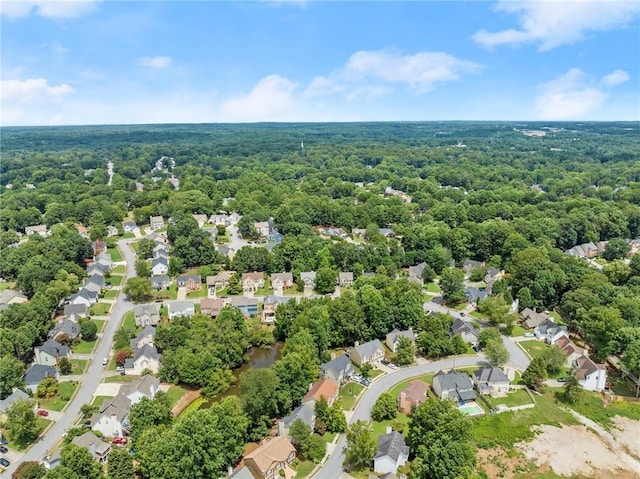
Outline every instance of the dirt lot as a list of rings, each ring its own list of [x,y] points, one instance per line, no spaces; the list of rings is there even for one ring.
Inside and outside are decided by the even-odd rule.
[[[597,479],[603,478],[632,479],[640,478],[640,433],[640,422],[622,418],[615,418],[616,429],[609,435],[596,433],[593,429],[582,426],[564,426],[560,428],[546,425],[537,428],[538,433],[533,441],[516,445],[517,449],[523,452],[525,457],[542,469],[549,467],[557,474],[566,476],[581,475]]]

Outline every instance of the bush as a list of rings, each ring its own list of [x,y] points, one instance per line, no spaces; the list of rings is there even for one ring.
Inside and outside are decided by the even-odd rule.
[[[123,366],[126,360],[127,359],[133,357],[133,353],[132,353],[131,349],[124,349],[117,351],[115,355],[115,361],[117,366]]]
[[[53,397],[57,394],[59,389],[58,382],[55,378],[51,377],[47,377],[41,381],[37,388],[36,393],[37,397],[42,398],[49,398]]]
[[[97,331],[97,325],[93,322],[89,320],[80,320],[80,330],[82,337],[83,341],[93,341],[96,339]]]

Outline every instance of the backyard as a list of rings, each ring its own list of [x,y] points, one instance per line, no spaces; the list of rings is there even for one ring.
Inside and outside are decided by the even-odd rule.
[[[167,394],[167,398],[171,406],[173,407],[184,394],[188,390],[178,385],[173,385],[168,388]]]
[[[485,398],[491,405],[494,408],[499,405],[505,405],[509,407],[513,407],[532,403],[531,398],[525,389],[516,389],[518,390],[508,393],[506,397],[496,398],[492,398],[486,395]]]

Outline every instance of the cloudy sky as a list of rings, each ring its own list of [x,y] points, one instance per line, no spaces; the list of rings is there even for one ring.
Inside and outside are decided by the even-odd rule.
[[[640,120],[640,2],[584,1],[449,1],[443,2],[239,1],[102,1],[1,0],[1,125],[46,125],[286,121],[479,120]]]

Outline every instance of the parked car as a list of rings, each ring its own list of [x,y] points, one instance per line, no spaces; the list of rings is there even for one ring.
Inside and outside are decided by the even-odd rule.
[[[1,445],[5,445],[9,443],[9,442],[6,438],[2,437],[0,439],[0,443]]]
[[[0,465],[6,468],[10,466],[10,461],[9,461],[5,458],[0,458]]]
[[[528,332],[524,334],[524,337],[529,338],[536,336],[532,333]]]
[[[116,437],[112,438],[112,444],[118,444],[125,445],[128,443],[128,439],[124,437]]]
[[[394,369],[398,369],[398,366],[393,363],[389,363],[388,365],[390,368],[396,370]]]
[[[119,372],[123,371],[126,369],[122,366],[118,366],[117,368],[116,366],[116,371]]]
[[[106,356],[104,359],[103,357],[102,365],[107,365],[108,361],[108,359]]]
[[[561,377],[556,380],[560,383],[566,383],[567,381],[568,380],[564,377]]]
[[[7,452],[8,454],[8,448],[6,446],[2,445],[1,447],[0,445],[0,453],[6,454]]]
[[[49,412],[45,410],[39,409],[41,410],[37,410],[37,415],[44,417],[47,417],[49,414]]]
[[[389,361],[385,360],[387,359],[383,359],[379,362],[384,365],[387,366],[389,365]]]

